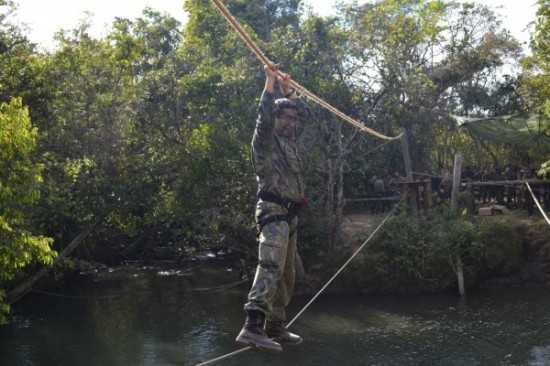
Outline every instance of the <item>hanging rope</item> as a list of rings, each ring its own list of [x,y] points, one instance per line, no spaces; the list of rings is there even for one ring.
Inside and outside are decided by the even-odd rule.
[[[550,220],[542,208],[537,198],[534,194],[528,182],[526,182],[526,185],[532,197],[538,208],[550,226]]]
[[[358,156],[359,158],[364,157],[372,153],[381,148],[392,141],[392,140],[388,141],[387,141],[380,145],[370,150],[365,153]]]
[[[310,99],[354,126],[379,138],[387,140],[394,140],[400,138],[401,134],[395,137],[386,136],[371,129],[340,111],[323,100],[293,80],[291,80],[290,85],[301,94],[305,95]],[[227,9],[223,3],[219,0],[211,0],[215,5],[254,53],[262,62],[265,65],[271,66],[274,63],[266,57],[256,44]],[[279,70],[279,76],[284,76],[284,74]]]
[[[396,204],[389,214],[385,217],[379,225],[371,234],[366,240],[353,254],[345,263],[332,277],[302,309],[286,326],[286,329],[290,327],[322,293],[351,262],[362,250],[374,236],[385,223],[393,214],[404,198],[403,196],[400,201]],[[248,346],[241,349],[196,365],[197,366],[202,366],[209,365],[222,360],[226,359],[254,348],[254,346]]]

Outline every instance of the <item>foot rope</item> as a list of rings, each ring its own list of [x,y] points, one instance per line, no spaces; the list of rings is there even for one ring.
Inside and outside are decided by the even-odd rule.
[[[293,80],[291,80],[290,85],[300,93],[307,96],[311,100],[315,102],[334,114],[361,130],[371,134],[382,139],[391,140],[399,139],[402,134],[394,137],[385,136],[367,127],[361,123],[345,114],[323,100]],[[213,3],[250,48],[257,57],[261,60],[264,65],[273,65],[273,62],[269,60],[228,10],[220,0],[212,0]],[[284,74],[279,70],[278,75],[282,77]]]
[[[337,277],[351,262],[368,243],[379,230],[392,215],[403,200],[403,197],[394,207],[387,216],[383,219],[379,225],[370,235],[366,240],[353,254],[337,272],[333,276],[302,309],[285,327],[289,328],[306,310]],[[254,346],[249,346],[227,354],[196,365],[197,366],[202,366],[209,365],[214,363],[231,357],[249,350],[256,347]]]

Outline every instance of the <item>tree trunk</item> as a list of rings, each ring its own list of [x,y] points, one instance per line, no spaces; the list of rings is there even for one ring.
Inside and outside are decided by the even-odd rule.
[[[402,137],[401,138],[402,147],[404,159],[404,163],[406,172],[406,177],[408,182],[414,181],[413,180],[411,161],[409,149],[408,136],[407,130],[405,128],[401,128]],[[413,217],[418,217],[417,192],[414,190],[410,190],[409,194],[410,198],[411,213]]]
[[[334,220],[332,230],[332,246],[333,248],[340,242],[341,236],[343,218],[344,202],[344,193],[343,170],[343,161],[341,156],[340,158],[336,159],[334,167],[335,170],[336,180],[333,194],[335,195],[333,202],[333,212]]]
[[[325,206],[328,232],[327,239],[327,252],[332,251],[339,242],[341,238],[345,202],[344,191],[344,164],[347,155],[353,152],[360,142],[360,134],[359,130],[353,130],[345,142],[343,141],[342,126],[342,121],[333,115],[329,119],[329,123],[325,124],[323,118],[319,114],[318,119],[319,129],[324,140],[321,146],[321,151],[326,162],[325,200]],[[374,110],[380,99],[386,92],[384,89],[376,98],[368,110],[363,113],[366,117]]]
[[[93,232],[97,227],[100,224],[101,220],[95,221],[95,223],[75,237],[69,245],[59,253],[58,257],[54,260],[53,264],[49,266],[44,266],[33,275],[24,282],[8,292],[7,297],[9,303],[12,304],[26,294],[36,282],[50,270],[58,261],[67,256],[83,242],[85,238]]]
[[[474,140],[475,144],[477,150],[479,150],[479,146],[484,150],[491,156],[493,163],[494,166],[498,166],[498,164],[499,160],[495,154],[487,145],[482,139],[480,139],[473,133],[468,129],[468,132],[471,138]],[[481,152],[479,151],[478,154],[481,155]]]
[[[328,252],[332,251],[333,247],[332,228],[332,224],[335,220],[332,208],[333,207],[334,197],[333,193],[334,179],[333,162],[328,156],[326,160],[327,164],[327,179],[325,188],[326,192],[325,197],[326,195],[325,209],[327,221],[327,225],[328,231],[327,236],[326,247]]]
[[[344,156],[341,127],[342,122],[334,118],[333,122],[334,130],[332,134],[333,140],[333,152],[328,147],[326,156],[328,175],[326,185],[326,205],[328,233],[327,242],[327,249],[329,252],[333,250],[341,239],[341,226],[343,219],[344,195],[344,187],[343,166]]]

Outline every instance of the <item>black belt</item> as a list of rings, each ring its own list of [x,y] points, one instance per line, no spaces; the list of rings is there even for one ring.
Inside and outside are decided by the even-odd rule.
[[[290,223],[298,213],[300,209],[306,202],[305,198],[303,199],[303,203],[301,203],[282,198],[265,191],[259,190],[257,196],[264,201],[274,203],[283,207],[288,210],[288,215],[274,215],[266,217],[261,217],[257,218],[257,226],[258,236],[263,226],[275,222],[280,222],[285,221],[290,224]]]
[[[300,202],[297,202],[279,197],[268,192],[260,190],[257,195],[261,200],[277,204],[287,209],[291,213],[297,213],[304,203]]]
[[[257,225],[258,233],[259,233],[263,227],[264,226],[274,222],[282,222],[286,221],[289,225],[292,220],[296,215],[274,215],[263,218],[261,218],[257,221]]]

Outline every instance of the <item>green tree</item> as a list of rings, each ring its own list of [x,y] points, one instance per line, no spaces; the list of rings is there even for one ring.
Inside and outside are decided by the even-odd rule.
[[[4,303],[5,289],[8,284],[19,276],[24,268],[35,263],[50,264],[57,254],[51,249],[52,239],[42,236],[35,236],[30,231],[24,215],[24,208],[35,203],[40,197],[39,185],[42,181],[41,172],[42,167],[31,160],[31,153],[35,147],[38,131],[31,126],[27,108],[23,108],[20,99],[14,99],[9,103],[1,103],[0,108],[0,287],[0,322],[5,320],[4,315],[10,308]]]
[[[44,67],[51,92],[46,108],[40,111],[35,107],[33,121],[40,129],[41,133],[37,149],[37,153],[44,165],[44,182],[39,208],[36,212],[36,219],[48,234],[55,238],[57,248],[63,249],[86,227],[108,213],[118,198],[114,191],[113,183],[117,178],[114,161],[120,148],[121,137],[130,115],[126,106],[125,86],[131,83],[127,76],[130,65],[116,59],[112,48],[106,40],[97,40],[90,37],[88,31],[90,25],[89,20],[84,20],[74,31],[61,31],[56,36],[60,47],[47,57]]]
[[[47,76],[44,72],[44,57],[36,52],[35,45],[28,41],[19,25],[12,23],[12,17],[17,8],[12,1],[0,1],[0,101],[9,103],[12,98],[22,98],[23,104],[29,107],[30,118],[34,121],[39,116],[43,116],[42,112],[47,110],[47,103],[51,95]]]
[[[548,115],[550,115],[550,14],[550,2],[547,0],[537,0],[538,7],[536,19],[534,23],[535,27],[533,34],[531,36],[530,46],[532,54],[521,61],[524,69],[520,82],[522,89],[522,95],[526,100],[531,110]],[[550,160],[543,164],[539,173],[545,175],[550,173]],[[550,136],[550,129],[545,132]]]
[[[350,46],[350,63],[354,69],[355,80],[365,89],[384,90],[386,94],[378,111],[377,120],[394,128],[404,127],[408,133],[414,172],[423,171],[436,167],[437,160],[431,161],[425,157],[434,157],[433,152],[448,145],[456,130],[448,114],[453,113],[468,114],[488,110],[488,104],[470,96],[489,89],[497,69],[505,59],[516,55],[520,47],[500,25],[492,11],[486,7],[469,3],[462,4],[437,0],[381,0],[358,8],[352,7],[347,11],[346,26],[349,30]],[[438,152],[440,162],[446,165],[452,158],[446,150]]]
[[[548,58],[550,54],[550,2],[546,0],[537,0],[538,9],[537,12],[537,17],[534,23],[535,27],[530,41],[531,55],[523,59],[524,73],[522,80],[524,91],[524,96],[527,100],[530,108],[536,111],[542,111],[550,115],[550,62]]]

